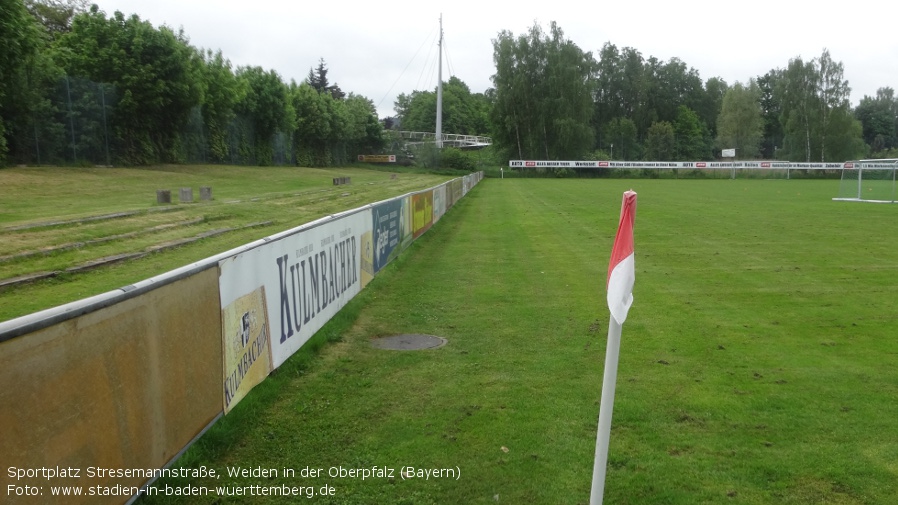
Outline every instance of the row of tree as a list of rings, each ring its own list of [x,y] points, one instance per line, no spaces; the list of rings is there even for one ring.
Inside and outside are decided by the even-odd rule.
[[[891,88],[881,88],[875,97],[865,97],[854,111],[849,105],[849,88],[842,63],[834,61],[826,48],[815,60],[791,59],[785,68],[773,70],[746,83],[729,84],[716,77],[703,82],[697,71],[675,57],[665,63],[653,57],[644,58],[636,49],[605,44],[596,59],[566,38],[554,22],[547,34],[536,24],[526,33],[518,36],[502,31],[494,42],[496,73],[493,77],[491,120],[495,142],[512,157],[536,159],[611,157],[618,159],[679,160],[712,159],[722,149],[736,148],[738,158],[786,159],[800,161],[822,161],[898,155],[898,102]]]
[[[400,141],[385,142],[384,130],[434,131],[436,92],[427,90],[400,94],[395,104],[396,117],[379,122],[372,102],[328,82],[325,61],[310,69],[307,81],[286,83],[276,71],[250,66],[234,69],[221,53],[192,47],[185,34],[116,12],[110,17],[84,0],[0,0],[0,163],[87,162],[125,165],[162,162],[283,163],[318,166],[347,162],[357,154],[401,147]],[[520,36],[503,30],[494,41],[494,88],[475,94],[456,76],[444,84],[443,132],[493,136],[500,158],[701,160],[714,158],[724,148],[736,148],[738,158],[789,159],[799,161],[842,160],[863,157],[898,156],[898,99],[891,88],[881,88],[875,97],[866,97],[852,111],[842,63],[834,61],[827,50],[809,62],[798,57],[760,77],[730,85],[718,77],[703,81],[698,72],[676,57],[664,62],[631,48],[605,44],[595,57],[564,37],[562,29],[552,22],[547,33],[537,24]]]
[[[259,164],[286,163],[325,165],[348,162],[358,152],[377,152],[383,144],[382,128],[372,102],[363,96],[343,93],[337,85],[329,85],[324,61],[310,71],[307,83],[285,83],[277,72],[253,66],[234,68],[221,53],[191,47],[185,34],[116,12],[109,17],[95,6],[88,8],[83,0],[0,0],[0,159],[18,163],[101,162],[130,165],[164,162],[198,161]]]

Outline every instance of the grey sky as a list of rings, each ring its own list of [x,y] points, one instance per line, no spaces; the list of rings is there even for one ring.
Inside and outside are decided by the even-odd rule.
[[[739,4],[705,0],[655,1],[591,2],[556,0],[493,3],[463,0],[441,3],[401,0],[386,2],[349,0],[344,2],[263,0],[94,0],[108,15],[117,10],[177,29],[182,27],[194,46],[219,50],[235,66],[251,65],[276,70],[286,82],[303,80],[321,57],[327,62],[329,82],[373,100],[381,117],[392,115],[396,94],[436,87],[436,44],[439,18],[442,13],[446,47],[443,80],[454,74],[478,93],[490,87],[493,72],[492,41],[502,29],[519,35],[537,22],[547,31],[550,21],[556,21],[570,40],[596,55],[605,42],[636,48],[646,58],[653,56],[664,61],[676,56],[698,71],[703,80],[719,76],[732,85],[786,66],[791,57],[813,59],[828,47],[833,59],[844,63],[844,74],[852,89],[851,102],[855,106],[864,95],[875,95],[878,87],[898,88],[898,38],[888,25],[897,11],[892,1],[875,0],[859,4],[840,5],[837,12],[828,3],[761,0]]]

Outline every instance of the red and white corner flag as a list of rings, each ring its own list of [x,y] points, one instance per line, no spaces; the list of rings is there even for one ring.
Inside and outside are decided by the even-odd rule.
[[[619,225],[613,247],[609,266],[607,284],[607,302],[612,317],[621,325],[625,322],[628,312],[633,300],[632,291],[635,280],[634,240],[633,231],[636,209],[637,194],[631,190],[624,193],[622,203]]]
[[[635,280],[634,242],[633,231],[635,218],[637,194],[631,190],[624,193],[618,230],[612,250],[607,282],[607,302],[610,312],[608,337],[598,425],[593,477],[591,489],[590,505],[601,505],[603,501],[604,487],[617,373],[622,325],[626,319],[633,300],[632,292]]]

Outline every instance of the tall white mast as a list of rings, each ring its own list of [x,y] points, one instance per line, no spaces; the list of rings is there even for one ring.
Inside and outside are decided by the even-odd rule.
[[[437,148],[442,148],[442,68],[442,52],[443,40],[442,15],[440,15],[440,27],[439,50],[438,84],[437,89],[437,98],[436,121],[435,135]]]

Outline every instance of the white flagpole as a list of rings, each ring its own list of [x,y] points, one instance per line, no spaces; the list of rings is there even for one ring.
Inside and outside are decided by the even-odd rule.
[[[616,384],[622,324],[621,326],[612,315],[609,319],[609,325],[603,383],[601,397],[594,465],[593,476],[590,499],[590,505],[602,505],[603,497],[613,408]]]
[[[618,366],[622,325],[626,318],[633,300],[632,291],[635,280],[635,253],[633,231],[636,208],[636,193],[631,190],[624,193],[622,203],[620,220],[612,251],[608,274],[607,291],[607,301],[610,314],[603,384],[602,388],[592,484],[591,488],[590,505],[602,505],[605,480]]]

